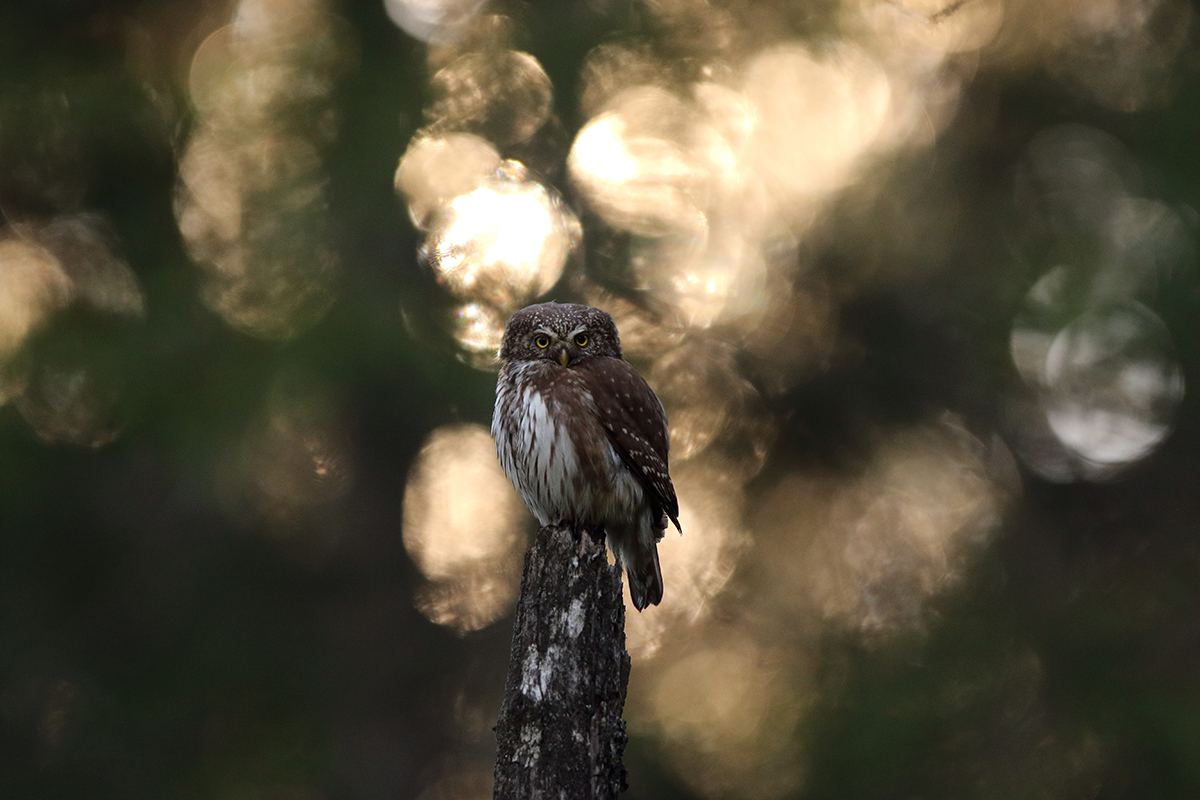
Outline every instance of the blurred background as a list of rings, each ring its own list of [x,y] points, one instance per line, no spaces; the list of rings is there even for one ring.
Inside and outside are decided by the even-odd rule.
[[[629,615],[629,798],[1192,798],[1200,795],[1200,282],[1197,278],[1200,166],[1200,15],[1187,0],[53,0],[0,5],[0,796],[7,798],[228,798],[232,800],[473,800],[490,797],[494,737],[523,552],[536,526],[498,468],[489,434],[497,344],[509,313],[536,299],[588,302],[615,316],[626,352],[667,406],[683,531],[659,545],[667,593],[661,606]]]

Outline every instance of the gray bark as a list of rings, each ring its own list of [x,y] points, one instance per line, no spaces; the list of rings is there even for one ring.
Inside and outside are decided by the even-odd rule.
[[[565,527],[543,526],[526,557],[515,621],[506,690],[495,730],[498,744],[494,791],[495,800],[584,800],[588,798],[615,798],[626,786],[622,760],[626,736],[622,715],[631,663],[625,648],[623,595],[620,569],[608,564],[603,542]]]

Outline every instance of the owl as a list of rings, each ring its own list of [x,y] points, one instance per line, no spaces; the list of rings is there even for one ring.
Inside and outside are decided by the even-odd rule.
[[[639,611],[661,601],[664,592],[656,544],[664,535],[668,517],[679,531],[677,498],[668,472],[669,441],[666,414],[660,401],[637,371],[623,359],[616,326],[609,314],[586,305],[550,303],[529,306],[515,313],[506,326],[499,353],[501,365],[491,430],[502,467],[542,525],[563,524],[598,534],[603,531],[614,554],[627,573],[632,602]]]

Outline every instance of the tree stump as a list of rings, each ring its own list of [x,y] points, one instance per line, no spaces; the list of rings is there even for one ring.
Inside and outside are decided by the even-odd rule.
[[[582,800],[586,798],[614,798],[626,787],[623,753],[627,738],[622,717],[631,662],[625,648],[623,588],[620,569],[608,563],[603,539],[596,542],[588,532],[576,532],[564,526],[543,526],[526,556],[516,614],[506,689],[495,731],[498,745],[494,791],[495,800]]]

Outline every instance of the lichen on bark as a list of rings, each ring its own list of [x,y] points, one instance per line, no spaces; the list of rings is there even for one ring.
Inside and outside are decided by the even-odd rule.
[[[532,800],[536,798],[615,798],[626,786],[623,758],[626,735],[622,716],[630,665],[624,637],[624,607],[621,571],[608,563],[603,539],[562,526],[544,526],[527,554],[516,615],[506,690],[495,730],[498,744],[494,793],[495,800]]]

